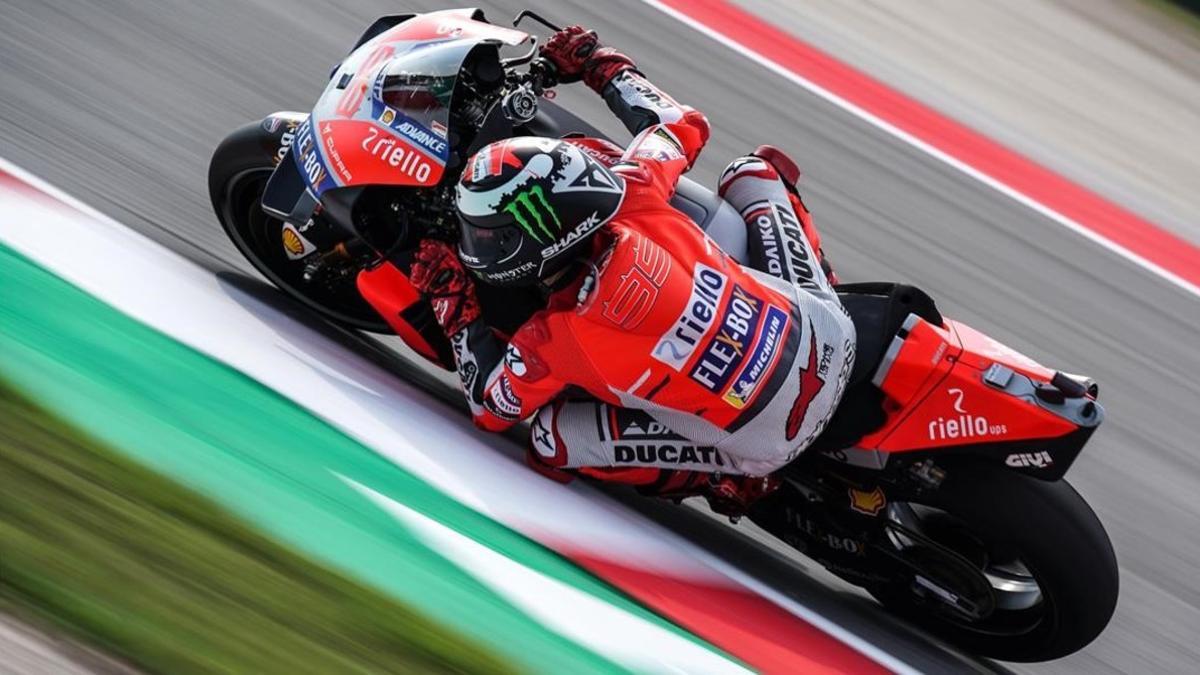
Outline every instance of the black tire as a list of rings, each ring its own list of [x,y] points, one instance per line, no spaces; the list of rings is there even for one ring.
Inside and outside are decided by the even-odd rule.
[[[889,587],[869,589],[886,607],[955,644],[982,655],[1006,661],[1033,662],[1060,658],[1084,648],[1104,630],[1116,608],[1119,586],[1118,566],[1111,543],[1100,521],[1082,497],[1065,481],[1047,482],[996,467],[966,466],[952,470],[935,497],[919,501],[953,515],[975,533],[985,533],[989,542],[1017,553],[1041,589],[1042,599],[1037,608],[1007,611],[1014,616],[998,616],[1007,610],[996,609],[990,623],[972,624],[931,611],[906,588]]]
[[[301,267],[286,257],[276,239],[281,222],[266,215],[259,206],[263,189],[274,168],[275,147],[260,123],[252,123],[235,130],[220,143],[212,157],[209,169],[209,191],[214,210],[226,234],[246,259],[276,287],[330,321],[350,328],[391,335],[393,330],[358,293],[353,274],[333,284],[311,285],[301,281]]]

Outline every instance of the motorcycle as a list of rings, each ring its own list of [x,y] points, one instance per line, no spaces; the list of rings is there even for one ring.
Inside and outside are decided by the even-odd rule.
[[[931,297],[913,286],[860,282],[837,287],[857,330],[857,357],[842,404],[822,436],[778,474],[783,484],[748,512],[750,520],[843,579],[864,588],[890,610],[963,648],[1009,661],[1046,661],[1078,651],[1102,632],[1116,607],[1119,583],[1115,555],[1101,522],[1063,476],[1105,416],[1093,381],[1047,368],[964,324],[942,316]],[[370,26],[333,72],[311,113],[278,112],[229,134],[215,150],[208,185],[215,212],[229,238],[252,265],[278,288],[334,323],[358,330],[397,334],[419,354],[440,367],[453,368],[449,344],[433,322],[431,309],[406,280],[408,256],[422,237],[457,238],[452,188],[471,154],[487,143],[518,135],[604,137],[600,132],[551,100],[556,82],[554,67],[537,56],[537,38],[518,27],[527,18],[555,27],[531,11],[522,12],[509,28],[489,23],[480,11],[466,9],[383,17]],[[731,256],[744,259],[747,238],[741,217],[710,190],[684,177],[672,201]],[[477,284],[484,316],[499,332],[510,333],[540,306],[536,293]]]

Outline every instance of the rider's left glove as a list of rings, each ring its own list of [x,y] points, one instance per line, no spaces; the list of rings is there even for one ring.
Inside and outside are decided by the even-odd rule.
[[[462,265],[454,248],[449,244],[441,240],[426,239],[421,242],[412,262],[410,279],[416,288],[430,300],[437,321],[447,336],[453,336],[480,317],[480,309],[476,296],[472,279]]]

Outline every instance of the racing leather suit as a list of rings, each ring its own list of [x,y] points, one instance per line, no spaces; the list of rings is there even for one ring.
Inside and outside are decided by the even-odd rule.
[[[668,205],[678,179],[693,163],[709,135],[704,115],[678,103],[631,69],[613,78],[601,92],[608,105],[636,137],[626,150],[592,138],[572,141],[606,163],[625,181],[626,193],[618,212],[595,236],[588,272],[552,294],[547,305],[514,333],[506,346],[479,320],[450,337],[474,420],[482,429],[503,430],[533,414],[532,458],[553,467],[650,467],[764,475],[786,464],[818,436],[840,400],[854,357],[855,332],[822,270],[801,226],[784,184],[757,157],[738,159],[724,172],[722,194],[747,220],[752,267],[743,266],[719,249],[687,216]]]

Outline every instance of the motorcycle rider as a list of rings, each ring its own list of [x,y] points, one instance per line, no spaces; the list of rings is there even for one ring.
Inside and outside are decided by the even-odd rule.
[[[693,165],[710,132],[703,114],[679,103],[646,80],[629,57],[598,43],[595,33],[574,25],[555,34],[541,50],[563,83],[581,80],[596,91],[635,136],[626,150],[597,139],[514,138],[485,146],[468,162],[456,190],[462,237],[458,254],[445,242],[425,240],[412,264],[412,283],[430,298],[437,320],[450,339],[461,381],[477,425],[500,431],[534,414],[529,463],[559,477],[575,473],[638,485],[648,493],[672,496],[705,494],[716,511],[736,515],[776,485],[768,475],[797,456],[825,428],[841,397],[854,360],[855,332],[822,266],[818,236],[794,187],[800,173],[792,161],[769,145],[731,163],[721,175],[719,192],[746,220],[749,244],[745,267],[726,255],[691,220],[668,204],[677,179]],[[482,321],[469,270],[490,284],[505,285],[542,284],[548,303],[504,342]]]

